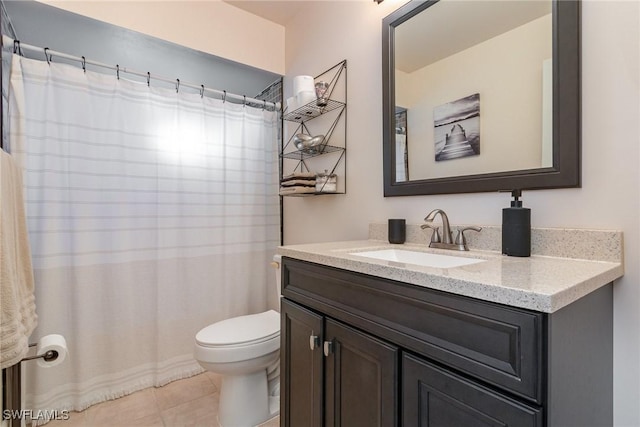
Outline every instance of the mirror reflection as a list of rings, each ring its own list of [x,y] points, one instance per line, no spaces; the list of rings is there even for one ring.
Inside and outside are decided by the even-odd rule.
[[[541,168],[553,166],[552,81],[553,30],[551,1],[475,1],[441,0],[395,27],[394,35],[395,93],[395,182],[399,182]]]
[[[395,153],[396,165],[395,163],[396,182],[403,182],[409,180],[408,158],[407,129],[407,112],[406,108],[400,107],[396,107],[395,118]]]

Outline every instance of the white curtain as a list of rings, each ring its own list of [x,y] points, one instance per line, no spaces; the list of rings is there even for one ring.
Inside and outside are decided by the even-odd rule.
[[[402,182],[407,181],[408,177],[407,164],[407,154],[406,139],[406,135],[401,133],[396,133],[395,135],[396,145],[395,143],[396,151],[395,155],[396,163],[395,167],[396,175],[396,182]]]
[[[27,409],[80,409],[150,386],[158,386],[202,371],[192,355],[195,333],[208,324],[237,315],[265,311],[275,300],[274,274],[267,264],[279,241],[279,221],[277,141],[277,114],[269,111],[151,86],[62,64],[13,57],[10,91],[10,150],[24,168],[26,209],[36,284],[36,303],[40,322],[31,342],[53,332],[66,336],[70,357],[58,366],[44,369],[32,362],[27,365]]]

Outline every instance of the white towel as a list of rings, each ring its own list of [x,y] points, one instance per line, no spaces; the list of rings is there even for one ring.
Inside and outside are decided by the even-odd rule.
[[[9,154],[0,149],[0,368],[4,369],[19,362],[27,354],[29,337],[37,325],[37,316],[35,310],[34,281],[26,223],[24,203],[22,194],[23,190],[21,171]]]
[[[293,186],[289,187],[280,187],[279,195],[306,194],[315,193],[315,186],[311,187],[305,186]]]

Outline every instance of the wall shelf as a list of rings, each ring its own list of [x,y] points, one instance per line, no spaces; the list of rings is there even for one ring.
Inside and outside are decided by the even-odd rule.
[[[301,123],[310,120],[335,109],[346,107],[345,103],[329,99],[326,106],[321,107],[316,105],[316,101],[311,102],[291,112],[285,114],[283,118],[286,121]]]
[[[282,154],[283,158],[291,159],[300,161],[306,159],[334,152],[340,151],[344,151],[344,147],[337,147],[326,145],[314,152],[313,149],[302,151],[293,151],[286,153]]]
[[[315,196],[328,195],[345,194],[343,193],[322,191],[322,192],[303,193],[293,194],[284,194],[280,196],[293,197],[308,197]]]
[[[315,100],[292,111],[283,113],[283,127],[289,136],[280,151],[280,182],[286,176],[297,173],[325,173],[337,175],[338,181],[335,191],[320,191],[297,193],[289,193],[282,191],[279,195],[290,197],[302,197],[315,195],[342,194],[346,193],[346,106],[347,87],[346,71],[347,61],[344,60],[314,78],[314,82],[323,81],[329,82],[329,87],[326,93],[326,105],[319,106]],[[316,147],[302,150],[298,150],[293,143],[294,137],[300,133],[311,136],[324,135],[324,140],[322,144]]]

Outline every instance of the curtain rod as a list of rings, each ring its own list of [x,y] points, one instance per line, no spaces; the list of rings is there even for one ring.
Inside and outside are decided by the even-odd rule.
[[[201,96],[205,93],[212,93],[218,95],[222,100],[231,99],[238,100],[245,104],[250,103],[257,106],[272,107],[276,110],[280,110],[280,104],[241,95],[231,93],[221,90],[207,88],[203,85],[198,85],[186,82],[183,82],[178,79],[170,79],[162,76],[152,75],[148,72],[142,72],[122,67],[118,65],[114,66],[80,57],[49,49],[26,44],[12,38],[6,35],[2,35],[2,46],[13,46],[13,52],[21,55],[20,51],[25,50],[43,53],[47,62],[50,62],[54,56],[78,62],[80,62],[83,68],[87,64],[115,71],[118,79],[120,73],[125,73],[142,77],[147,79],[148,86],[151,80],[156,80],[176,85],[176,92],[182,86],[188,87],[200,91]]]

